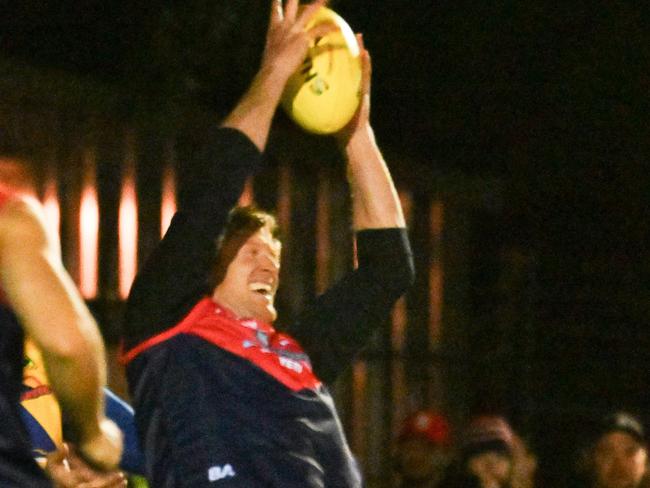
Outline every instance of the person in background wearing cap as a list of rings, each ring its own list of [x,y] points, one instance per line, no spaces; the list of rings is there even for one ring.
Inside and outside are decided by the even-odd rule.
[[[450,459],[450,427],[445,417],[438,413],[428,410],[421,410],[409,416],[404,422],[396,444],[395,459],[395,465],[399,480],[399,488],[435,488],[441,480]]]
[[[593,488],[647,488],[650,484],[647,465],[648,457],[647,441],[644,427],[638,418],[626,412],[617,412],[603,417],[598,424],[581,461],[584,480],[582,486]]]
[[[480,415],[471,419],[461,436],[457,461],[451,465],[440,487],[445,488],[513,488],[512,482],[514,445],[514,434],[510,426],[502,417],[489,415]]]
[[[348,367],[376,329],[382,326],[396,301],[413,281],[414,267],[401,207],[389,171],[377,146],[370,122],[370,57],[361,49],[362,78],[361,103],[354,119],[336,136],[346,159],[352,199],[352,226],[356,237],[358,265],[316,299],[281,334],[272,327],[277,315],[274,303],[280,275],[281,249],[274,217],[251,207],[235,207],[247,179],[259,169],[273,117],[288,79],[304,62],[310,44],[332,27],[324,23],[306,31],[309,20],[325,2],[318,0],[299,10],[298,0],[273,2],[262,66],[246,94],[219,128],[215,122],[212,144],[196,151],[187,163],[191,181],[166,234],[140,271],[132,287],[125,310],[124,356],[148,478],[152,487],[260,488],[363,487],[362,475],[350,450],[328,386]]]

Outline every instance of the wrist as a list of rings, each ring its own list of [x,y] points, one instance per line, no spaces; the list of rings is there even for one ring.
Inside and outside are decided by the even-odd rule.
[[[277,103],[279,100],[283,92],[291,73],[287,73],[285,68],[268,63],[268,64],[262,66],[254,78],[252,85],[253,88],[258,90],[260,95],[264,99],[271,99]]]
[[[376,143],[373,128],[367,123],[359,127],[353,132],[345,143],[344,149],[348,155],[352,155],[361,151],[365,152],[369,149],[376,147]]]
[[[264,66],[255,76],[249,88],[232,111],[222,122],[221,126],[234,128],[244,133],[257,146],[260,151],[264,151],[272,119],[279,103],[284,85],[283,78],[277,71]]]
[[[102,435],[101,420],[98,418],[95,422],[85,423],[81,429],[78,429],[69,435],[69,440],[76,444],[81,445],[94,442],[93,440]]]
[[[105,417],[99,420],[97,433],[86,438],[77,445],[80,454],[88,464],[101,470],[110,470],[114,469],[118,466],[122,451],[123,443],[123,435],[119,428],[114,422]]]

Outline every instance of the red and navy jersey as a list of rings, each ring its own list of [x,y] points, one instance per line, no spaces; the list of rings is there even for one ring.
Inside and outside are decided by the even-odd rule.
[[[136,397],[136,414],[140,428],[144,430],[144,446],[148,475],[153,487],[171,487],[235,486],[240,487],[291,487],[330,486],[353,487],[361,486],[361,477],[346,442],[329,390],[308,372],[302,376],[296,368],[253,362],[264,354],[265,345],[254,345],[253,359],[244,357],[212,343],[197,335],[181,333],[145,351],[131,362],[128,369],[129,378]],[[267,352],[271,356],[279,359],[287,356],[281,352]],[[302,362],[291,355],[288,359],[298,365]],[[303,381],[310,385],[300,388],[297,383]],[[235,349],[242,345],[231,344]]]
[[[16,316],[7,302],[0,288],[0,417],[2,424],[0,431],[0,487],[50,487],[51,483],[46,479],[41,470],[33,460],[28,437],[21,420],[19,403],[22,385],[23,353],[23,331]],[[5,188],[0,187],[0,213],[4,206],[14,195]]]
[[[142,352],[181,333],[197,336],[231,353],[251,362],[291,390],[298,391],[305,388],[313,389],[318,387],[321,383],[313,373],[309,359],[294,339],[287,335],[278,332],[270,325],[254,319],[239,319],[230,311],[206,297],[197,303],[190,313],[176,326],[142,343],[124,355],[123,360],[129,362]]]
[[[248,319],[239,319],[210,299],[206,285],[218,235],[224,226],[229,209],[235,205],[246,180],[259,166],[261,156],[252,142],[240,132],[222,128],[214,134],[214,143],[187,162],[193,176],[168,232],[136,278],[125,311],[124,339],[127,374],[150,481],[157,487],[351,487],[362,486],[361,474],[351,453],[327,385],[339,375],[387,317],[392,306],[412,280],[413,264],[405,229],[364,230],[357,235],[359,265],[325,293],[314,300],[284,332],[277,332],[271,325]]]

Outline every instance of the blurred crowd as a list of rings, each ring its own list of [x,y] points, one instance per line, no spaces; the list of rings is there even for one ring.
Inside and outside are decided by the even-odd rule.
[[[395,441],[394,463],[396,480],[393,486],[401,488],[539,488],[543,486],[538,476],[538,460],[534,449],[524,436],[516,432],[505,417],[492,414],[480,414],[470,417],[464,426],[453,432],[449,420],[441,413],[430,410],[419,410],[406,418]],[[575,452],[570,464],[573,469],[565,474],[565,486],[575,488],[645,488],[649,486],[646,430],[639,418],[627,412],[620,411],[607,414],[593,423],[585,439],[575,443]]]

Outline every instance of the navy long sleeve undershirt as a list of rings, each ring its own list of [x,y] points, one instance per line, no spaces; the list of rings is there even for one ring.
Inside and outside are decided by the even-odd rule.
[[[128,350],[147,339],[177,324],[200,299],[211,292],[207,287],[207,280],[216,250],[216,240],[226,223],[230,209],[235,206],[243,189],[246,179],[261,167],[262,155],[254,144],[242,133],[233,129],[221,128],[215,131],[212,143],[190,157],[186,171],[189,177],[185,194],[164,238],[147,260],[134,281],[126,307],[123,333],[124,347]]]

